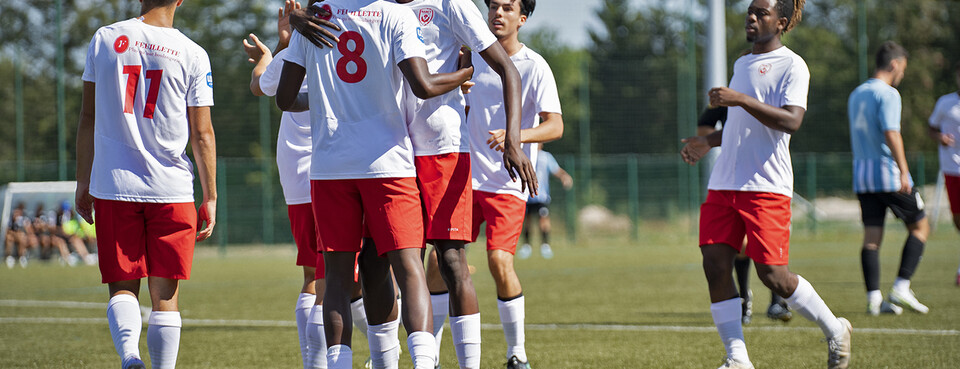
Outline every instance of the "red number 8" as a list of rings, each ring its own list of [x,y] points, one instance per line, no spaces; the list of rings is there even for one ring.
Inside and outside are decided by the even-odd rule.
[[[365,78],[367,71],[367,66],[365,60],[361,58],[364,50],[364,40],[359,32],[352,31],[346,31],[340,35],[340,42],[337,43],[338,51],[344,56],[337,61],[336,68],[338,77],[343,81],[347,83],[356,83],[361,81]],[[355,64],[357,70],[353,73],[348,72],[347,65],[351,62]],[[352,40],[355,45],[354,50],[350,50],[347,45]]]

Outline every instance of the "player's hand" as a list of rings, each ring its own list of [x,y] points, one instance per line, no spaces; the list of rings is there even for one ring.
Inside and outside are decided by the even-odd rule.
[[[502,147],[503,155],[503,162],[506,169],[511,178],[515,182],[518,178],[521,182],[521,191],[529,190],[530,195],[536,195],[538,188],[537,180],[534,168],[529,159],[521,149],[519,144],[512,143],[506,144]]]
[[[94,224],[93,209],[94,211],[94,198],[89,193],[89,183],[85,183],[77,182],[77,187],[75,197],[75,208],[78,214],[89,224]]]
[[[204,240],[212,236],[214,227],[216,223],[216,200],[204,200],[201,204],[198,210],[198,218],[197,229],[199,230],[196,236],[196,241],[199,242]],[[206,222],[206,228],[201,228],[204,224]]]
[[[943,146],[953,146],[955,142],[955,138],[952,134],[946,133],[940,133],[939,136],[939,144]]]
[[[308,8],[295,9],[289,12],[289,23],[292,28],[300,33],[318,48],[328,47],[332,48],[334,43],[338,43],[340,39],[329,30],[341,31],[341,28],[328,20],[332,14],[328,11],[315,4]],[[315,16],[314,12],[320,16]]]
[[[681,150],[681,156],[684,161],[689,164],[692,165],[696,164],[711,148],[706,138],[702,136],[693,136],[680,140],[686,144]]]
[[[278,13],[278,27],[279,43],[282,45],[288,45],[292,34],[289,16],[292,11],[295,10],[301,9],[301,5],[299,2],[292,0],[286,0],[283,8],[279,8]]]
[[[486,142],[489,146],[489,148],[499,151],[504,152],[504,142],[506,137],[504,129],[489,130],[488,132],[490,135]]]
[[[910,178],[909,173],[901,173],[900,178],[900,183],[901,185],[898,191],[899,193],[908,195],[912,193],[912,187],[910,183]]]
[[[477,83],[470,81],[465,81],[460,87],[462,94],[466,94],[470,93],[470,89]]]
[[[565,175],[560,178],[563,188],[567,190],[571,189],[573,186],[573,180],[571,176],[567,175]]]
[[[271,53],[269,49],[266,45],[262,43],[256,35],[251,33],[248,38],[252,41],[252,44],[245,39],[242,42],[245,51],[248,56],[248,61],[255,64],[259,62],[265,55],[269,55]]]
[[[740,105],[740,98],[744,95],[727,87],[716,87],[709,90],[708,94],[709,100],[709,105],[716,107],[723,106],[727,107]]]

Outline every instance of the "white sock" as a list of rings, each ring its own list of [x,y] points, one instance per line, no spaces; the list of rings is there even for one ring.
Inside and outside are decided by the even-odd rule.
[[[897,277],[894,282],[893,285],[893,289],[899,292],[903,292],[906,293],[910,291],[910,280]]]
[[[789,307],[807,319],[818,324],[827,338],[835,337],[843,333],[844,327],[817,293],[809,282],[799,275],[797,275],[799,282],[795,292],[789,297],[785,299]]]
[[[714,323],[725,348],[728,357],[741,363],[749,363],[750,361],[746,348],[741,321],[741,302],[739,297],[711,304],[710,308]]]
[[[349,346],[338,344],[327,349],[326,354],[326,359],[329,369],[352,369],[352,351]]]
[[[480,366],[481,342],[481,326],[480,313],[455,317],[450,317],[450,321],[451,331],[459,365],[463,369],[478,369]]]
[[[147,335],[148,350],[150,355],[151,367],[158,369],[172,369],[176,367],[177,358],[180,340],[182,322],[180,312],[176,311],[152,311],[149,317]]]
[[[399,319],[379,325],[369,325],[367,334],[372,362],[372,368],[379,369],[398,369],[400,353],[400,342],[398,338],[400,319]]]
[[[430,298],[432,307],[433,319],[433,334],[435,337],[438,350],[438,358],[439,356],[439,350],[441,345],[443,333],[444,323],[448,315],[449,309],[449,293],[444,293],[442,294],[431,294]]]
[[[308,364],[308,348],[309,348],[307,335],[308,327],[307,327],[311,311],[316,301],[316,294],[300,293],[295,308],[295,315],[299,340],[301,357],[302,357],[303,368],[309,368]]]
[[[124,363],[130,358],[140,358],[139,345],[139,340],[142,327],[142,317],[140,311],[140,306],[137,298],[131,295],[124,294],[120,294],[111,298],[108,303],[107,310],[107,318],[115,348]]]
[[[867,296],[868,304],[872,305],[879,304],[881,303],[883,298],[880,290],[872,290],[867,292]]]
[[[359,332],[366,337],[368,330],[368,323],[366,319],[366,314],[364,308],[364,303],[362,298],[350,303],[353,323],[357,329],[353,331]]]
[[[524,324],[525,315],[524,298],[522,295],[509,301],[497,300],[500,319],[504,332],[507,345],[507,351],[506,356],[508,360],[511,356],[516,356],[521,362],[528,362],[524,346],[525,339]]]
[[[434,369],[436,364],[437,356],[436,341],[430,332],[420,331],[416,331],[408,334],[407,344],[415,369]]]
[[[308,318],[307,325],[307,342],[308,348],[307,363],[306,367],[311,368],[327,368],[329,357],[325,336],[323,320],[323,305],[314,305]]]

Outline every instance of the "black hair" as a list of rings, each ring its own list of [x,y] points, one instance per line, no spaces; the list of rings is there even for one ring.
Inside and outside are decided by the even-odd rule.
[[[799,24],[802,18],[802,11],[805,4],[805,0],[776,0],[775,8],[779,17],[784,17],[788,19],[788,21],[783,31],[785,33],[793,29],[798,24]]]
[[[536,4],[536,0],[517,0],[520,4],[521,10],[521,14],[525,16],[530,17],[534,11]],[[490,3],[490,0],[484,0],[486,5],[489,7]]]
[[[167,6],[176,2],[178,0],[143,0],[144,6],[148,8],[157,7],[163,7]]]
[[[909,55],[905,49],[894,41],[885,41],[879,48],[876,54],[876,68],[879,70],[889,70],[892,61],[902,58],[906,59]]]

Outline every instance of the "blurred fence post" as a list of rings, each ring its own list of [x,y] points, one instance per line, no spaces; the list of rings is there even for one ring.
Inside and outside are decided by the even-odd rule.
[[[810,205],[808,216],[811,222],[810,229],[815,235],[817,231],[816,197],[817,197],[817,153],[808,153],[807,158],[807,199]]]
[[[228,232],[229,220],[228,201],[227,170],[226,160],[223,158],[218,158],[217,163],[217,182],[218,200],[216,226],[218,233],[218,238],[219,253],[222,257],[226,255],[226,248],[228,241]]]
[[[859,81],[865,81],[868,76],[868,60],[867,62],[868,46],[867,23],[867,16],[865,0],[857,0],[858,38],[858,54],[859,66],[858,71]]]
[[[569,242],[574,243],[576,242],[577,212],[576,194],[578,190],[575,186],[570,188],[564,188],[565,212],[565,221],[567,238]],[[575,156],[567,156],[566,164],[567,168],[566,170],[571,177],[578,178]]]
[[[266,244],[272,244],[274,241],[274,225],[273,184],[272,169],[274,165],[271,159],[272,147],[270,143],[271,132],[270,131],[270,111],[272,98],[267,97],[259,97],[260,136],[261,156],[261,176],[262,180],[261,184],[262,194],[262,242]]]
[[[58,156],[59,164],[58,177],[61,182],[67,180],[67,172],[66,165],[67,161],[66,146],[65,108],[64,73],[64,48],[62,32],[62,15],[63,11],[62,0],[57,0],[56,7],[56,24],[57,40],[56,69],[57,117],[58,141]]]
[[[632,228],[631,235],[632,239],[636,240],[639,239],[639,224],[640,220],[639,213],[639,168],[637,154],[629,154],[627,161],[627,180],[628,202],[628,210]]]
[[[590,185],[592,173],[591,162],[591,149],[590,94],[590,86],[589,57],[584,57],[581,67],[581,72],[583,76],[583,82],[580,87],[580,99],[581,109],[579,138],[580,164],[580,186],[584,190],[578,191],[582,196],[587,194],[585,192],[590,190]],[[581,201],[581,203],[586,203],[586,201]]]
[[[916,171],[918,173],[916,182],[916,187],[922,189],[925,185],[925,153],[922,152],[918,154],[919,157]]]
[[[23,95],[23,86],[22,63],[20,48],[18,44],[14,68],[15,76],[15,113],[16,135],[16,163],[17,181],[21,182],[25,181],[24,154],[24,118]]]

